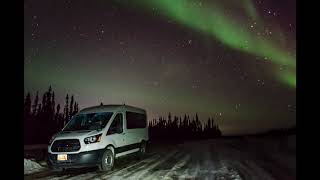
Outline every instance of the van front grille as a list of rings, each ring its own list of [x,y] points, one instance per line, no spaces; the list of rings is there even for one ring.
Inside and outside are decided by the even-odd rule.
[[[77,139],[64,139],[62,140],[58,140],[54,141],[54,142],[51,147],[51,151],[54,152],[74,152],[80,150],[80,141]]]

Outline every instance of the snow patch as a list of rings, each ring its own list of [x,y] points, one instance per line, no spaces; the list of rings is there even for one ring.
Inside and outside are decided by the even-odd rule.
[[[39,164],[38,163],[28,159],[24,159],[24,174],[29,174],[37,172],[44,170],[44,168]]]

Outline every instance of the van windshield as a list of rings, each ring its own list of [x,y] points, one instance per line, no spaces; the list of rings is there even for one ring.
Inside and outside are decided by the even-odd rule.
[[[64,129],[63,131],[71,131],[90,130],[99,130],[104,128],[110,119],[113,114],[112,112],[105,112],[101,113],[97,113],[79,114],[74,116],[67,125]]]

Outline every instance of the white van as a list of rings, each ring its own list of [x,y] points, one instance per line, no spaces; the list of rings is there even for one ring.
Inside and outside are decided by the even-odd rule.
[[[147,123],[146,111],[140,108],[124,105],[103,105],[86,108],[84,109],[74,116],[71,119],[62,130],[62,131],[53,136],[49,143],[48,150],[48,165],[54,169],[61,169],[78,167],[97,166],[104,171],[112,169],[115,159],[119,157],[134,153],[140,153],[142,156],[146,151],[146,146],[149,139]]]

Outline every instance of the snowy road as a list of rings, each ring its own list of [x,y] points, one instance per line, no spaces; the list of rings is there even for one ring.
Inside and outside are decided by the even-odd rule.
[[[29,175],[25,175],[25,179],[123,179],[215,179],[219,180],[240,179],[248,179],[271,180],[273,179],[286,180],[296,179],[296,163],[295,136],[289,138],[285,137],[273,139],[229,139],[221,139],[186,143],[174,146],[162,146],[153,150],[143,159],[139,161],[132,157],[119,160],[112,171],[106,173],[100,172],[95,168],[69,170],[63,173],[54,172],[47,170]]]

